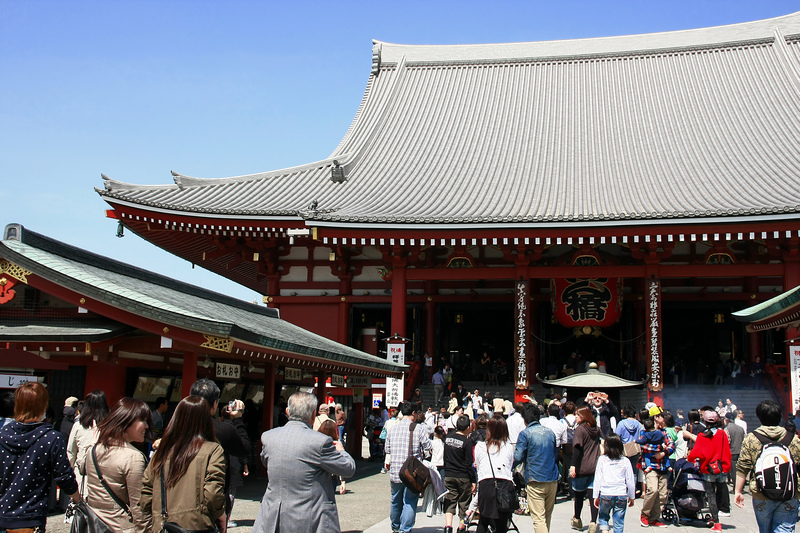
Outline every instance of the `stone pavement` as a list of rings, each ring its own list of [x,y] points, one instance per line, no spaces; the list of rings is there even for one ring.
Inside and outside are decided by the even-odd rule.
[[[347,494],[336,496],[342,533],[390,533],[389,510],[389,475],[379,474],[381,464],[358,460],[356,476],[347,482]],[[250,532],[259,508],[266,482],[264,478],[252,477],[239,489],[232,515],[238,526],[229,530],[233,533]],[[744,509],[733,506],[732,517],[721,517],[724,530],[746,533],[758,533],[749,494]],[[554,509],[551,530],[566,533],[572,531],[569,526],[574,504],[560,497]],[[422,512],[418,512],[414,531],[421,533],[439,533],[443,531],[444,517],[440,515],[429,518]],[[626,513],[626,531],[643,531],[638,522],[641,506],[640,498]],[[63,512],[49,516],[47,527],[48,533],[68,533],[69,527],[63,523]],[[530,533],[534,532],[531,518],[527,516],[515,516],[514,521],[521,533]],[[584,532],[589,518],[588,503],[583,508]],[[702,531],[708,528],[680,525],[680,530],[689,531],[693,530]],[[670,525],[665,531],[678,529]]]

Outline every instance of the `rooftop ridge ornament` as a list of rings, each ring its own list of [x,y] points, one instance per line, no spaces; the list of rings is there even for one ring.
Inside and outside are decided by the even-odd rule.
[[[340,165],[339,160],[334,160],[333,165],[331,169],[331,180],[335,183],[341,183],[347,180],[344,171],[344,167]]]

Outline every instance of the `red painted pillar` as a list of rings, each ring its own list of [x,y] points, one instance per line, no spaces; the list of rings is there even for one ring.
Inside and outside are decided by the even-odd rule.
[[[427,295],[427,300],[425,304],[425,351],[433,357],[435,367],[437,363],[436,350],[436,304],[433,297],[438,293],[437,285],[436,281],[429,280],[425,282],[425,292]]]
[[[407,285],[405,264],[399,262],[394,265],[392,273],[392,298],[391,321],[391,336],[395,334],[406,337],[406,319]]]
[[[351,275],[347,274],[340,277],[339,287],[340,301],[339,305],[337,341],[342,344],[349,345],[350,337],[350,309],[351,305],[347,300],[352,291]]]
[[[795,257],[790,260],[784,260],[783,291],[787,291],[799,285],[800,285],[800,263]],[[785,340],[789,341],[797,338],[800,334],[796,328],[785,328]],[[788,346],[787,344],[785,356],[785,365],[790,366]]]
[[[197,370],[198,354],[195,352],[184,352],[183,355],[182,378],[182,384],[181,389],[182,399],[190,395],[190,389],[197,379]]]
[[[268,362],[265,366],[265,372],[263,384],[264,388],[263,394],[262,417],[262,431],[267,431],[273,428],[273,418],[275,406],[275,379],[276,369],[274,363]]]
[[[326,383],[328,375],[327,370],[319,370],[317,377],[318,382],[317,387],[317,396],[319,405],[325,403],[326,397]]]

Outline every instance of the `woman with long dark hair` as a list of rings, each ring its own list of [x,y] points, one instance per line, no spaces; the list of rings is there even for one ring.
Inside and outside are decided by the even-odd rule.
[[[152,516],[154,527],[162,521],[162,478],[166,489],[166,508],[168,515],[166,521],[174,522],[189,530],[212,530],[216,527],[222,533],[226,531],[225,495],[224,490],[226,467],[222,447],[216,442],[208,403],[199,396],[192,395],[185,398],[178,404],[161,440],[160,444],[144,473],[142,495],[140,503],[143,512]]]
[[[496,505],[496,490],[502,490],[515,491],[512,474],[515,447],[509,440],[509,434],[506,422],[502,415],[494,415],[487,421],[485,441],[478,442],[475,446],[474,453],[477,472],[478,488],[478,509],[480,516],[477,532],[492,531],[499,533],[505,533],[508,528],[508,523],[514,509],[507,511],[500,511]],[[516,494],[511,502],[518,505]]]
[[[69,461],[75,472],[79,487],[83,488],[83,476],[85,461],[88,452],[97,441],[98,431],[98,426],[108,414],[109,410],[105,393],[99,389],[87,394],[79,419],[79,423],[73,425],[69,437],[67,447],[67,454]]]
[[[105,417],[99,425],[97,444],[91,447],[84,460],[85,492],[86,503],[108,525],[115,531],[130,533],[151,530],[153,520],[149,514],[144,514],[139,506],[142,488],[142,478],[147,462],[145,456],[131,444],[145,441],[152,426],[152,419],[150,409],[143,401],[125,397],[118,401],[109,415]]]
[[[52,480],[76,502],[80,499],[77,482],[66,456],[66,441],[63,435],[50,424],[43,422],[49,401],[47,389],[40,382],[25,382],[15,390],[14,420],[0,429],[0,491],[0,530],[13,529],[34,529],[45,531],[49,493]]]
[[[587,496],[587,491],[593,487],[595,468],[600,455],[600,431],[590,408],[586,406],[580,406],[576,412],[576,425],[573,438],[573,452],[572,463],[570,467],[569,474],[572,479],[572,484],[575,497],[574,502],[574,516],[571,520],[572,529],[582,530],[583,525],[580,517],[584,500]],[[594,533],[597,529],[598,508],[594,504],[594,499],[589,497],[591,522],[588,531]]]

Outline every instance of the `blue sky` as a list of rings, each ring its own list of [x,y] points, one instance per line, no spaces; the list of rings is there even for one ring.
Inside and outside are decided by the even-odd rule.
[[[166,1],[0,1],[0,226],[16,221],[33,230],[110,257],[247,300],[260,300],[260,295],[183,261],[130,234],[117,239],[115,221],[105,218],[106,205],[92,188],[102,187],[101,172],[120,181],[147,184],[172,183],[170,170],[197,177],[223,177],[279,169],[328,157],[344,135],[359,105],[371,66],[371,39],[407,44],[448,44],[552,40],[656,32],[735,23],[784,15],[800,9],[800,3],[793,1],[727,1],[707,0],[658,2],[586,1],[354,1],[326,2]]]

